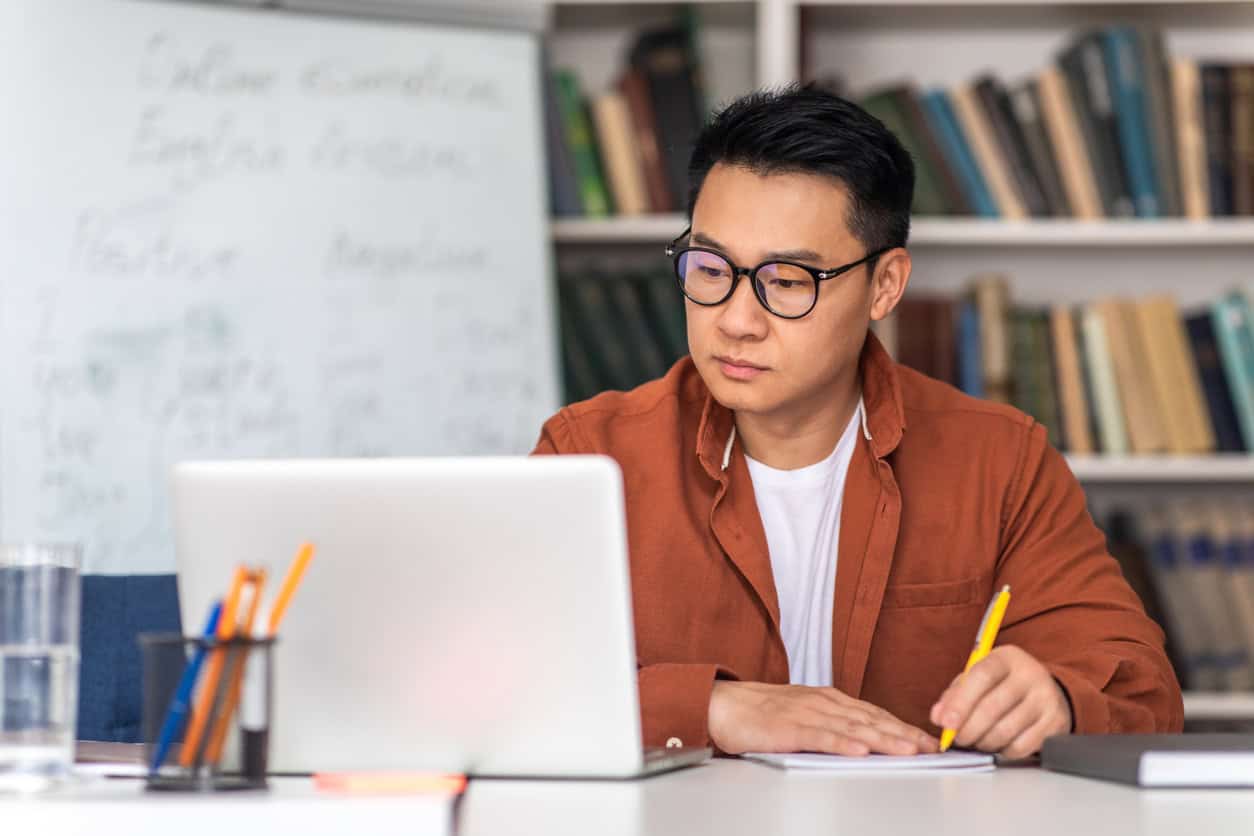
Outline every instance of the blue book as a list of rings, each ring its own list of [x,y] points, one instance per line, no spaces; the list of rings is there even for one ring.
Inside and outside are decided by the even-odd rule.
[[[1244,294],[1239,291],[1232,291],[1214,303],[1211,310],[1212,324],[1229,390],[1247,450],[1254,450],[1254,314]]]
[[[922,108],[945,157],[955,172],[969,204],[979,217],[999,218],[999,212],[966,139],[946,93],[939,89],[924,94],[921,98]]]
[[[958,378],[959,388],[965,393],[973,397],[984,398],[983,367],[979,315],[974,299],[964,299],[960,304],[958,318]]]
[[[1155,158],[1151,138],[1144,66],[1134,30],[1128,27],[1115,27],[1102,32],[1103,55],[1112,94],[1122,155],[1137,217],[1156,218],[1161,215],[1160,201],[1157,189]]]

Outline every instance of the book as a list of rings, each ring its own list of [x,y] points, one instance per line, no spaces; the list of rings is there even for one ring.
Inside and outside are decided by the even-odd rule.
[[[583,215],[583,210],[573,160],[566,134],[565,123],[559,103],[558,78],[551,70],[545,73],[544,96],[546,143],[546,156],[551,212],[557,217],[570,217]]]
[[[669,184],[672,207],[686,208],[688,199],[688,164],[694,142],[703,122],[704,114],[696,79],[697,71],[690,33],[685,26],[645,30],[639,34],[630,48],[629,57],[630,66],[641,71],[646,81],[654,118],[654,128]]]
[[[999,216],[1008,220],[1024,220],[1029,216],[1022,200],[1013,182],[1010,168],[997,144],[974,89],[965,84],[952,91],[952,104],[964,134],[969,142],[979,168],[996,204]]]
[[[1042,118],[1056,153],[1059,172],[1071,212],[1078,219],[1090,220],[1102,217],[1104,212],[1090,157],[1078,124],[1075,108],[1065,80],[1057,67],[1048,67],[1037,76]]]
[[[1057,61],[1070,93],[1078,123],[1091,162],[1097,188],[1102,200],[1104,215],[1108,217],[1130,217],[1136,213],[1124,172],[1112,93],[1107,75],[1101,31],[1093,30],[1081,34],[1058,57]]]
[[[648,197],[648,204],[651,212],[666,213],[675,211],[680,207],[672,201],[672,192],[657,136],[652,103],[650,99],[648,81],[640,69],[628,68],[618,83],[628,107]]]
[[[1073,215],[1058,166],[1058,158],[1043,116],[1039,79],[1029,79],[1010,91],[1009,98],[1015,119],[1020,128],[1029,163],[1035,174],[1050,215],[1058,217],[1068,217]]]
[[[1162,215],[1157,184],[1155,154],[1150,134],[1145,74],[1135,32],[1131,27],[1113,27],[1102,32],[1103,53],[1113,102],[1124,169],[1137,218],[1156,218]]]
[[[668,367],[688,352],[684,298],[671,274],[646,272],[624,277],[635,289],[640,298],[645,320],[662,352]]]
[[[1230,88],[1231,132],[1230,169],[1232,206],[1235,215],[1254,215],[1254,65],[1230,66]]]
[[[974,296],[968,294],[959,304],[957,319],[957,384],[963,392],[973,397],[980,398],[984,397],[984,370],[981,347],[979,312]]]
[[[1165,431],[1166,449],[1170,452],[1180,454],[1195,452],[1192,441],[1187,413],[1183,403],[1183,398],[1170,355],[1171,347],[1168,342],[1158,330],[1160,326],[1155,298],[1146,298],[1133,303],[1134,318],[1145,353],[1144,360],[1149,373],[1146,382],[1150,389]]]
[[[643,167],[635,140],[626,98],[621,92],[611,90],[599,95],[593,101],[592,112],[608,182],[617,214],[628,216],[641,215],[649,210]]]
[[[1068,452],[1084,455],[1096,452],[1089,429],[1089,409],[1082,375],[1074,316],[1068,306],[1054,306],[1049,313],[1054,359],[1057,373],[1059,410]]]
[[[973,90],[1004,161],[1010,171],[1011,179],[1027,213],[1038,218],[1053,214],[1032,164],[1022,129],[1012,109],[1008,93],[1000,81],[991,75],[986,74],[976,79]]]
[[[1174,128],[1178,115],[1175,110],[1172,94],[1171,70],[1162,30],[1156,27],[1136,26],[1133,33],[1141,68],[1145,95],[1147,129],[1153,154],[1155,180],[1160,212],[1163,216],[1176,217],[1183,215],[1180,181],[1180,155]]]
[[[1136,319],[1134,305],[1130,301],[1110,299],[1098,302],[1095,306],[1104,323],[1128,431],[1129,445],[1133,453],[1155,453],[1164,451],[1167,445],[1159,411],[1149,381],[1150,376],[1145,358],[1146,351]]]
[[[1202,100],[1201,105],[1206,147],[1208,192],[1210,199],[1210,215],[1218,217],[1233,215],[1232,178],[1232,150],[1231,75],[1227,65],[1207,63],[1199,66],[1199,74]]]
[[[1190,733],[1186,734],[1060,735],[1046,739],[1041,749],[1041,766],[1050,770],[1144,787],[1254,787],[1254,734],[1228,733]]]
[[[914,161],[916,179],[911,212],[921,215],[941,215],[954,213],[943,186],[938,161],[932,157],[930,139],[925,139],[914,122],[912,110],[913,92],[907,85],[897,85],[879,90],[860,98],[859,105],[878,120],[895,135]]]
[[[934,90],[925,94],[922,99],[922,107],[934,135],[937,139],[943,153],[956,175],[964,194],[966,205],[977,216],[991,218],[998,217],[998,209],[958,120],[948,95],[945,91]]]
[[[1207,138],[1203,132],[1201,78],[1197,62],[1190,59],[1172,58],[1170,65],[1170,82],[1175,118],[1176,146],[1178,150],[1182,212],[1188,219],[1206,219],[1210,214],[1209,180],[1207,170]]]
[[[1244,445],[1247,450],[1254,450],[1254,324],[1251,320],[1251,311],[1245,295],[1234,290],[1215,302],[1211,310],[1213,327],[1226,380],[1241,431]]]
[[[556,78],[558,106],[561,114],[566,138],[573,162],[580,199],[584,214],[591,217],[603,217],[611,214],[612,208],[603,177],[594,137],[578,81],[574,73],[569,70],[557,69],[554,73]]]
[[[1216,340],[1211,311],[1186,317],[1185,324],[1193,359],[1207,407],[1207,411],[1215,441],[1215,448],[1221,452],[1246,452],[1245,445]]]
[[[1154,338],[1167,346],[1166,358],[1170,366],[1170,375],[1173,380],[1173,399],[1178,404],[1186,433],[1188,452],[1207,453],[1215,450],[1215,439],[1205,398],[1180,310],[1173,297],[1164,293],[1149,298],[1147,306],[1154,322]]]
[[[995,273],[975,277],[973,281],[974,294],[980,325],[980,349],[984,370],[984,394],[990,400],[1005,403],[1010,402],[1011,386],[1011,347],[1008,324],[1009,311],[1008,284],[1004,276]]]
[[[1126,421],[1118,386],[1104,318],[1096,306],[1091,304],[1084,306],[1081,316],[1081,329],[1083,333],[1084,351],[1092,383],[1093,405],[1098,431],[1099,446],[1102,452],[1114,455],[1122,455],[1129,451]]]

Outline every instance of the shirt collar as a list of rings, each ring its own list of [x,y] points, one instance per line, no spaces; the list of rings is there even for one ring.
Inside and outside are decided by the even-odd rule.
[[[896,365],[874,334],[868,332],[859,360],[859,373],[862,384],[861,407],[862,431],[877,459],[889,455],[899,444],[905,428],[905,420]],[[707,390],[697,435],[697,457],[710,477],[719,481],[729,464],[736,437],[733,412],[717,402]]]

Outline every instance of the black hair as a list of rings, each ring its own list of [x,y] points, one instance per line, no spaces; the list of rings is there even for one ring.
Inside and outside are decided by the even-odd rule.
[[[689,165],[688,214],[692,213],[703,182],[715,163],[740,166],[759,174],[800,173],[823,175],[841,182],[850,197],[847,225],[868,252],[907,245],[915,175],[913,161],[898,139],[883,124],[856,104],[812,86],[792,86],[757,91],[730,102],[707,123],[696,139]]]

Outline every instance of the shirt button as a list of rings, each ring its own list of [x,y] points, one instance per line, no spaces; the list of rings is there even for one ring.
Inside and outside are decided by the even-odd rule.
[[[665,744],[666,748],[683,748],[683,743],[681,739],[677,737],[670,737]]]

